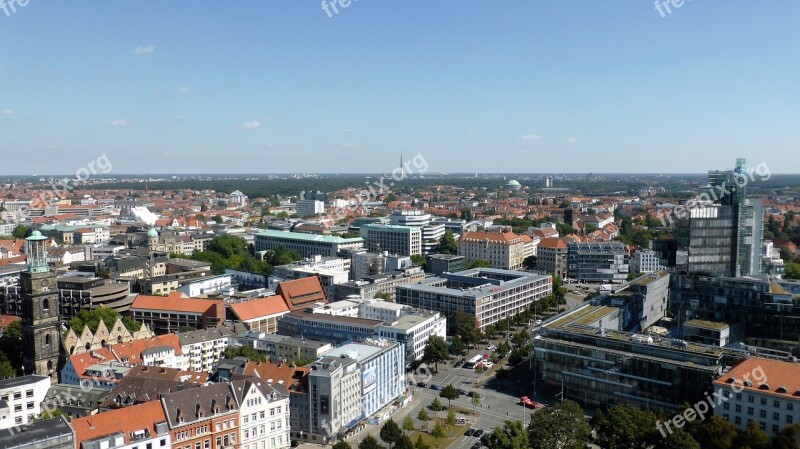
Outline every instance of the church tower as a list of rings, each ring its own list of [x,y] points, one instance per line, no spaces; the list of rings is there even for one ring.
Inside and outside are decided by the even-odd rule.
[[[55,274],[49,270],[47,263],[46,238],[39,231],[35,231],[26,240],[26,251],[29,269],[21,274],[22,295],[23,363],[26,374],[32,374],[50,376],[54,382],[58,382],[58,365],[60,354],[59,317],[59,297]]]

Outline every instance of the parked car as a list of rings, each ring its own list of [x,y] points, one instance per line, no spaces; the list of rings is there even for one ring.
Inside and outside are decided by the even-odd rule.
[[[494,345],[489,345],[487,348],[487,350],[492,351],[494,351],[498,348]]]
[[[436,390],[441,390],[441,386],[436,384],[432,384],[430,387],[431,389]]]
[[[535,322],[535,326],[536,324],[537,326],[542,324],[543,321],[541,319],[537,319]]]
[[[459,388],[458,391],[460,395],[466,395],[468,394],[467,391],[462,388]]]
[[[427,384],[424,382],[419,382],[418,381],[417,386],[423,388],[427,388]]]
[[[456,419],[456,425],[465,425],[466,423],[466,418],[460,417]]]
[[[467,394],[468,397],[473,397],[474,395],[474,391],[469,391]]]
[[[481,429],[475,429],[474,433],[473,431],[473,436],[478,437],[479,437],[484,434],[484,431]]]
[[[474,429],[472,428],[468,428],[464,433],[465,436],[472,436],[474,432]]]
[[[486,360],[488,361],[483,362],[483,366],[488,369],[488,368],[492,368],[493,364],[493,362]]]
[[[473,444],[472,449],[479,449],[483,446],[482,445],[481,441],[477,441]]]

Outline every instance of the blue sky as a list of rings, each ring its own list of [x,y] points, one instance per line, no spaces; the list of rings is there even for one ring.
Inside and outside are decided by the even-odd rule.
[[[765,2],[692,0],[662,17],[651,1],[514,1],[494,2],[423,0],[359,0],[329,17],[318,0],[213,1],[99,1],[59,2],[32,0],[7,16],[0,8],[0,174],[71,174],[105,152],[116,173],[390,172],[397,164],[400,152],[424,155],[430,170],[446,172],[692,172],[731,167],[738,156],[754,164],[763,161],[776,173],[800,173],[800,1],[784,0]]]

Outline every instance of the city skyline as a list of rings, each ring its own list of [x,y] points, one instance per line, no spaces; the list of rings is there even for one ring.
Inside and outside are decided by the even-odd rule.
[[[0,67],[4,85],[0,101],[0,150],[6,155],[0,175],[71,174],[104,153],[115,164],[111,174],[385,173],[395,169],[399,153],[424,155],[432,173],[702,173],[709,167],[725,168],[734,156],[771,165],[775,173],[791,172],[799,163],[797,120],[800,31],[791,23],[800,6],[786,1],[758,6],[736,0],[720,11],[706,2],[687,3],[666,13],[649,2],[634,5],[521,3],[498,9],[485,4],[459,8],[449,4],[354,2],[336,12],[317,2],[215,5],[181,2],[136,9],[106,3],[85,8],[32,1],[8,14],[0,8],[0,37],[5,41]]]

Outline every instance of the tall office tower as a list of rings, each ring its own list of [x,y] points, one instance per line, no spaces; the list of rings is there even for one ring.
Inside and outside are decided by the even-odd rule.
[[[759,201],[745,199],[746,190],[745,185],[748,174],[745,159],[737,159],[735,169],[721,171],[715,170],[708,173],[709,184],[707,190],[700,195],[700,200],[688,206],[686,214],[676,220],[676,236],[680,249],[688,251],[688,272],[717,276],[729,276],[734,277],[760,274],[760,251],[762,240],[763,210]]]

